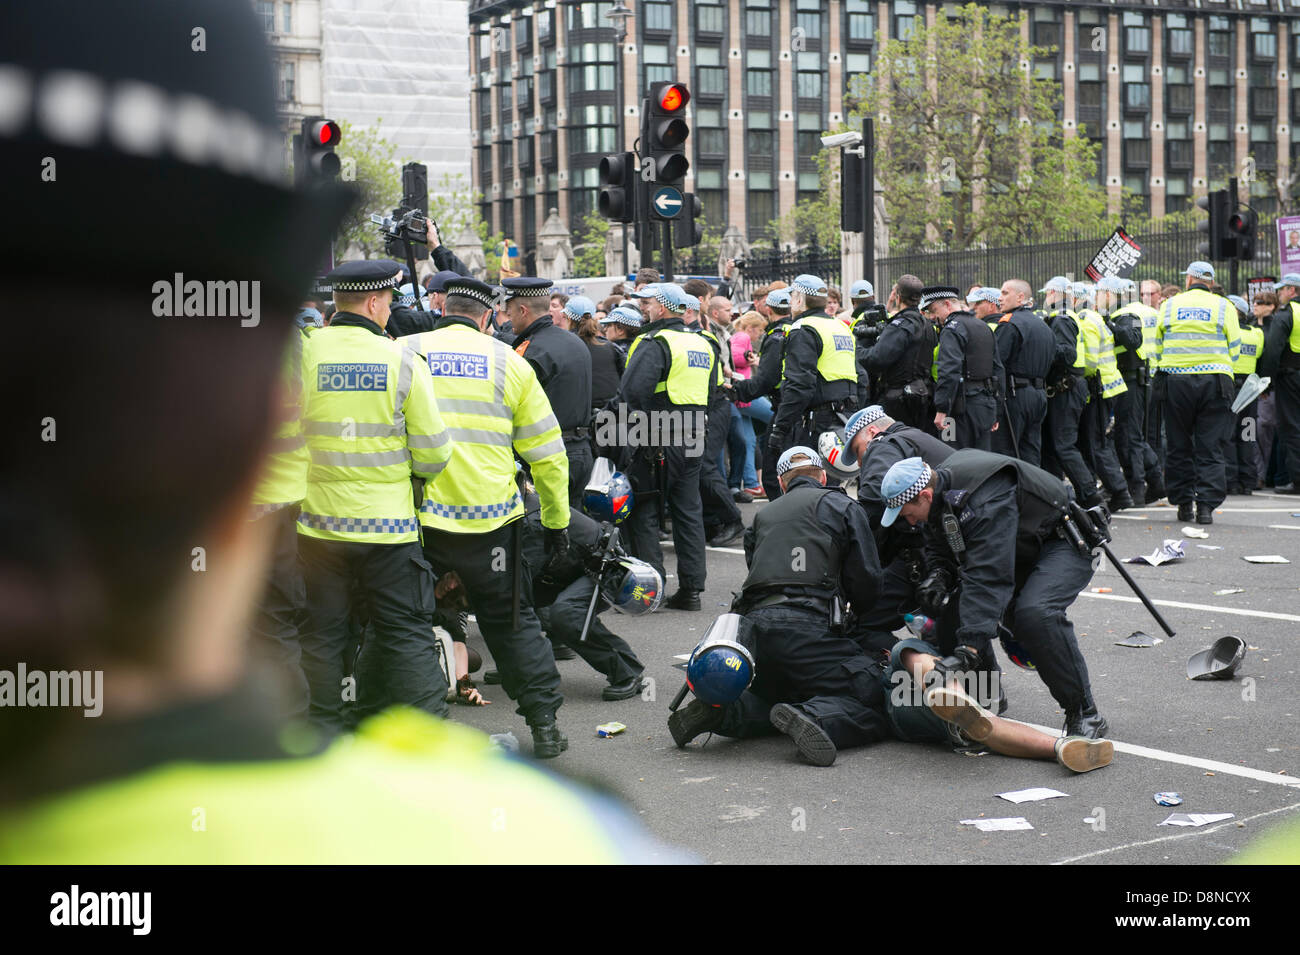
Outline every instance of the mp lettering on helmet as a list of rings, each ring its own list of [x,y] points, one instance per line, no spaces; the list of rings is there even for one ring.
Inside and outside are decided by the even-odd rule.
[[[1191,321],[1210,322],[1212,319],[1210,309],[1206,308],[1192,307],[1183,307],[1178,309],[1175,318],[1176,321]]]
[[[693,368],[709,368],[711,365],[711,353],[707,352],[688,350],[687,355],[688,363],[688,367]]]
[[[325,363],[317,366],[317,390],[322,392],[331,391],[387,391],[388,365],[383,363]]]
[[[431,374],[436,377],[451,377],[470,378],[486,380],[488,376],[488,356],[468,353],[439,352],[429,354],[428,359]]]
[[[833,340],[836,351],[854,351],[854,346],[853,339],[849,336],[834,335]]]

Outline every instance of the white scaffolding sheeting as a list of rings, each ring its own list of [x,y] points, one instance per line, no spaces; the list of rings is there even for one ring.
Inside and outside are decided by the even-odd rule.
[[[468,57],[468,5],[466,0],[322,0],[322,79],[324,114],[371,128],[381,117],[384,137],[395,144],[398,161],[415,160],[428,166],[430,192],[437,194],[444,173],[460,179],[460,188],[467,190],[471,185],[470,88]]]

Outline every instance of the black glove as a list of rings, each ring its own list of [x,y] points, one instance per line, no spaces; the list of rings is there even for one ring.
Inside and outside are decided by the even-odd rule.
[[[946,567],[934,568],[918,585],[916,595],[921,608],[927,615],[937,619],[941,616],[950,598],[955,582],[952,574]]]
[[[553,561],[558,557],[567,553],[569,546],[568,530],[563,528],[559,529],[544,528],[544,549],[549,563]]]
[[[783,437],[774,433],[769,433],[767,444],[768,448],[775,454],[781,454],[785,449],[785,442]]]
[[[961,673],[972,673],[979,670],[979,652],[974,648],[967,645],[958,645],[951,655],[942,659],[935,664],[935,670],[946,675]]]

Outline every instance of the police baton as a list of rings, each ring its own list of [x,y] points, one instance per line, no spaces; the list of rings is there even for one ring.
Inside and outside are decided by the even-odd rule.
[[[517,634],[521,628],[521,616],[522,568],[523,559],[522,530],[525,519],[521,517],[512,523],[512,560],[513,564],[512,573],[511,603],[512,607],[512,631]]]
[[[605,573],[611,564],[617,560],[619,529],[615,526],[610,528],[608,535],[604,541],[600,556],[600,564],[599,569],[595,576],[595,585],[578,642],[582,643],[586,642],[595,613],[598,602],[601,596],[601,587]]]

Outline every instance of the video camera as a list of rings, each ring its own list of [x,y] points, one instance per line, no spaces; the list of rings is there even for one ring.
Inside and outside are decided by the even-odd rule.
[[[427,223],[431,218],[418,208],[409,208],[399,205],[390,216],[371,215],[370,220],[380,227],[380,231],[385,239],[385,250],[388,255],[400,261],[406,260],[408,243],[411,247],[427,245]],[[427,252],[421,250],[415,257],[421,259],[427,257]],[[435,229],[438,223],[434,220]]]

